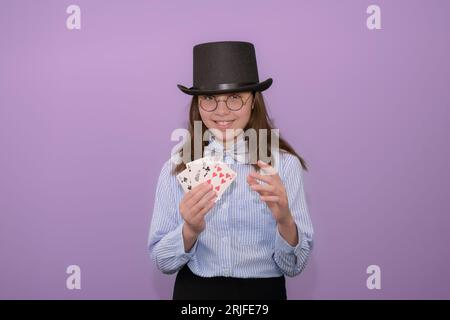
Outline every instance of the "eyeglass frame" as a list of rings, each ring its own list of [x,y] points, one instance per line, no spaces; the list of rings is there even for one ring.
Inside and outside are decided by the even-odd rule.
[[[240,111],[243,107],[248,101],[251,96],[255,97],[254,96],[254,92],[252,92],[247,98],[244,103],[242,96],[237,93],[230,93],[226,99],[227,100],[218,100],[216,99],[216,95],[198,95],[199,101],[201,96],[213,97],[216,103],[216,107],[214,109],[210,110],[206,110],[201,106],[201,102],[198,103],[200,108],[206,112],[214,112],[218,107],[220,101],[225,102],[225,104],[228,110],[233,111]],[[234,95],[238,95],[240,97],[242,104],[240,108],[235,110],[234,109],[230,109],[227,102],[230,97]]]

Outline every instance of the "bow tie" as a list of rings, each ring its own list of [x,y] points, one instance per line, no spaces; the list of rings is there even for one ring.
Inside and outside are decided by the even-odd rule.
[[[233,159],[237,162],[244,163],[246,162],[246,157],[248,154],[248,143],[243,137],[243,135],[238,136],[236,140],[233,144],[230,142],[227,143],[226,150],[221,142],[217,141],[216,137],[212,135],[209,139],[209,144],[204,149],[211,154],[214,158],[221,160],[225,157],[224,161],[227,162],[227,157]]]

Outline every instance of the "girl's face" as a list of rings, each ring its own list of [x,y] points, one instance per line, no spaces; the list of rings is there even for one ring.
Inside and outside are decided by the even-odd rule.
[[[233,137],[226,137],[225,134],[227,129],[234,129],[233,133],[238,132],[237,129],[244,129],[249,120],[253,106],[253,96],[251,92],[240,92],[238,93],[229,93],[221,95],[208,96],[202,95],[198,96],[198,104],[201,117],[206,127],[214,133],[223,140],[228,140]]]

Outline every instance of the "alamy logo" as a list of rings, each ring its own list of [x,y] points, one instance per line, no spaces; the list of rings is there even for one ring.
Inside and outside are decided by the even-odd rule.
[[[369,267],[368,265],[366,272],[371,275],[367,278],[366,284],[368,289],[370,290],[377,289],[381,289],[381,270],[379,266],[377,265],[370,265]]]
[[[81,10],[79,6],[77,5],[71,5],[67,7],[66,12],[66,13],[71,14],[67,17],[66,21],[66,25],[67,29],[72,30],[77,29],[77,30],[81,29]]]
[[[66,285],[67,289],[72,290],[76,289],[79,290],[81,289],[81,270],[79,266],[77,265],[71,265],[67,267],[66,272],[69,276],[66,281]]]
[[[371,5],[367,8],[366,13],[371,15],[367,18],[366,24],[368,29],[371,30],[377,30],[381,29],[381,10],[379,6],[377,5]]]
[[[180,149],[184,150],[182,158],[173,158],[172,160],[176,165],[182,162],[186,163],[190,162],[192,153],[193,153],[195,160],[204,156],[211,156],[211,154],[206,152],[202,155],[202,141],[208,141],[209,137],[213,136],[220,140],[225,140],[225,148],[232,149],[235,147],[240,151],[248,153],[248,158],[242,163],[251,164],[256,164],[258,159],[264,162],[272,164],[275,169],[278,169],[278,161],[275,160],[275,164],[271,163],[271,157],[278,158],[279,150],[279,129],[262,129],[256,130],[250,127],[244,131],[243,129],[226,129],[224,133],[220,129],[210,128],[202,132],[202,121],[195,120],[194,123],[194,129],[192,138],[190,133],[187,129],[181,128],[175,129],[171,135],[171,141],[182,140],[172,148],[171,155],[177,154]],[[243,136],[246,140],[247,145],[235,145],[233,137]],[[268,147],[268,137],[270,133],[270,151],[271,155],[269,158]],[[191,138],[194,143],[194,150],[191,150]]]

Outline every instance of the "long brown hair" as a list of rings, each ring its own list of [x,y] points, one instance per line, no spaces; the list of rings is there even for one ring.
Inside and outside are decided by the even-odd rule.
[[[259,129],[266,129],[269,131],[274,128],[273,124],[267,112],[263,96],[261,92],[254,92],[254,106],[249,121],[244,129],[244,133],[247,129],[252,128],[259,132]],[[201,121],[202,125],[202,136],[208,129],[202,121],[199,109],[197,96],[193,96],[190,107],[189,116],[189,126],[188,128],[190,140],[185,143],[190,144],[190,150],[194,150],[194,121]],[[308,171],[306,162],[280,134],[279,137],[279,147],[280,151],[285,151],[297,157],[300,161],[302,168],[306,171]],[[178,165],[175,166],[172,173],[177,174],[184,170],[186,167],[185,161],[181,161]],[[202,141],[201,148],[201,154],[204,154],[204,147],[208,145],[208,141]],[[267,134],[267,145],[271,145],[271,134]],[[182,158],[183,155],[183,148],[177,151]],[[260,169],[256,163],[251,165],[257,170]],[[267,148],[268,157],[271,157],[270,148]],[[259,148],[259,137],[257,134],[257,141],[256,146]],[[193,161],[194,153],[191,151],[191,161]],[[259,160],[259,150],[256,153]]]

